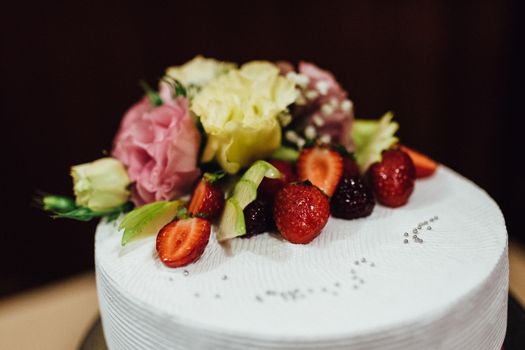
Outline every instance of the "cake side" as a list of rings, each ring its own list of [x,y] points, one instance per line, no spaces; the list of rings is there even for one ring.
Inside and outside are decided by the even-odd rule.
[[[187,269],[170,270],[155,259],[154,238],[144,239],[122,249],[116,228],[110,224],[101,224],[97,230],[96,247],[97,285],[105,334],[110,348],[176,348],[217,349],[274,348],[291,349],[326,348],[439,349],[459,348],[470,349],[495,349],[502,344],[505,330],[508,271],[506,252],[506,233],[503,218],[495,203],[478,187],[442,166],[435,177],[419,183],[408,205],[396,210],[379,207],[365,220],[346,221],[331,219],[320,237],[307,246],[289,246],[270,234],[234,242],[224,248],[212,239],[203,257]],[[415,242],[410,231],[420,223],[431,219],[420,235],[422,243]],[[410,243],[404,243],[406,231]]]

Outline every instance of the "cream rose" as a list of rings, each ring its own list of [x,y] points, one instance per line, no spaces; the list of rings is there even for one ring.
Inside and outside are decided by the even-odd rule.
[[[186,88],[190,97],[192,97],[204,86],[210,81],[236,67],[236,65],[232,63],[219,61],[214,59],[206,58],[200,55],[180,66],[175,66],[171,67],[166,70],[166,75],[168,78],[175,79],[181,82]]]
[[[297,94],[294,83],[279,75],[279,70],[274,64],[264,61],[254,61],[244,65],[239,69],[231,70],[208,83],[194,98],[192,104],[192,111],[200,118],[208,137],[207,143],[201,160],[205,162],[215,159],[227,173],[236,173],[241,168],[247,166],[257,159],[265,158],[281,145],[281,128],[276,117],[282,112],[286,110],[287,106],[295,101]]]
[[[88,208],[94,211],[105,211],[119,206],[125,203],[128,199],[130,195],[128,188],[130,184],[130,180],[123,165],[119,160],[112,158],[103,158],[92,162],[71,167],[71,174],[74,184],[74,191],[77,205]]]

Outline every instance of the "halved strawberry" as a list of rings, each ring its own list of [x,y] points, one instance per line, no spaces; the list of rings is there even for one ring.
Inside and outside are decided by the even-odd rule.
[[[315,147],[303,149],[297,161],[297,170],[300,181],[308,180],[323,191],[327,195],[330,197],[334,192],[343,173],[343,160],[341,156],[338,152],[327,147],[323,147],[313,146]]]
[[[430,176],[434,174],[437,168],[438,163],[427,156],[417,151],[406,146],[402,145],[401,149],[409,155],[413,162],[415,166],[416,174],[416,178],[422,178]]]
[[[179,267],[187,265],[197,260],[202,254],[209,240],[211,228],[209,221],[197,217],[185,219],[174,221],[166,225],[159,231],[156,241],[156,249],[161,261],[169,267]]]
[[[189,214],[193,216],[200,216],[212,220],[217,217],[221,213],[224,206],[224,191],[216,184],[211,182],[204,176],[199,182],[194,191],[188,209]]]

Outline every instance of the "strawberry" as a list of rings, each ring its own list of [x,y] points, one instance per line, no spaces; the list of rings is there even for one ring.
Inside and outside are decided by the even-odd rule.
[[[330,208],[328,198],[320,189],[308,183],[293,183],[285,186],[277,193],[274,204],[273,215],[276,225],[282,236],[291,243],[300,244],[305,244],[311,242],[314,238],[318,236],[328,220],[330,212]]]
[[[394,149],[383,152],[382,156],[382,160],[371,165],[368,171],[368,177],[372,186],[375,196],[379,203],[391,207],[398,207],[406,204],[414,188],[415,176],[415,168],[413,163],[408,154],[399,149]]]
[[[293,164],[289,162],[280,160],[269,160],[268,162],[277,168],[281,173],[281,178],[277,179],[264,178],[258,188],[257,198],[261,199],[269,203],[273,203],[273,199],[274,199],[277,192],[288,183],[293,182],[297,180]]]
[[[299,179],[301,181],[309,180],[313,184],[319,188],[327,195],[330,197],[334,192],[343,173],[343,157],[336,151],[326,147],[319,147],[304,148],[298,159],[297,164]]]
[[[166,225],[159,231],[156,241],[156,249],[162,262],[169,267],[179,267],[187,265],[197,260],[202,254],[209,240],[211,228],[209,221],[202,218],[195,217],[173,221]]]
[[[193,216],[200,216],[212,220],[220,215],[224,206],[224,192],[217,184],[213,183],[204,176],[197,185],[193,193],[188,209],[189,214]]]
[[[403,145],[401,148],[404,152],[408,154],[414,163],[416,172],[416,178],[422,178],[430,176],[434,174],[437,168],[438,164],[433,160],[427,156],[415,150]]]

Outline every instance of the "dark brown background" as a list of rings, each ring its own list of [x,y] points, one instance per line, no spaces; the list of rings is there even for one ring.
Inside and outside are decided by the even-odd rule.
[[[137,82],[143,78],[154,84],[167,66],[182,63],[198,54],[240,62],[261,58],[268,59],[309,60],[332,71],[347,89],[356,106],[358,117],[378,117],[388,110],[394,110],[401,125],[399,136],[404,142],[427,153],[473,180],[488,191],[503,208],[512,238],[524,237],[519,220],[521,201],[525,194],[519,163],[523,161],[523,110],[521,106],[524,54],[520,35],[521,1],[318,1],[314,2],[252,1],[239,5],[225,2],[171,1],[164,4],[129,2],[118,3],[110,0],[101,3],[86,2],[82,4],[11,3],[14,8],[0,10],[1,42],[1,76],[2,204],[0,238],[0,296],[93,267],[93,236],[95,224],[51,220],[30,206],[35,189],[70,194],[69,166],[98,158],[108,149],[123,112],[142,95]]]

